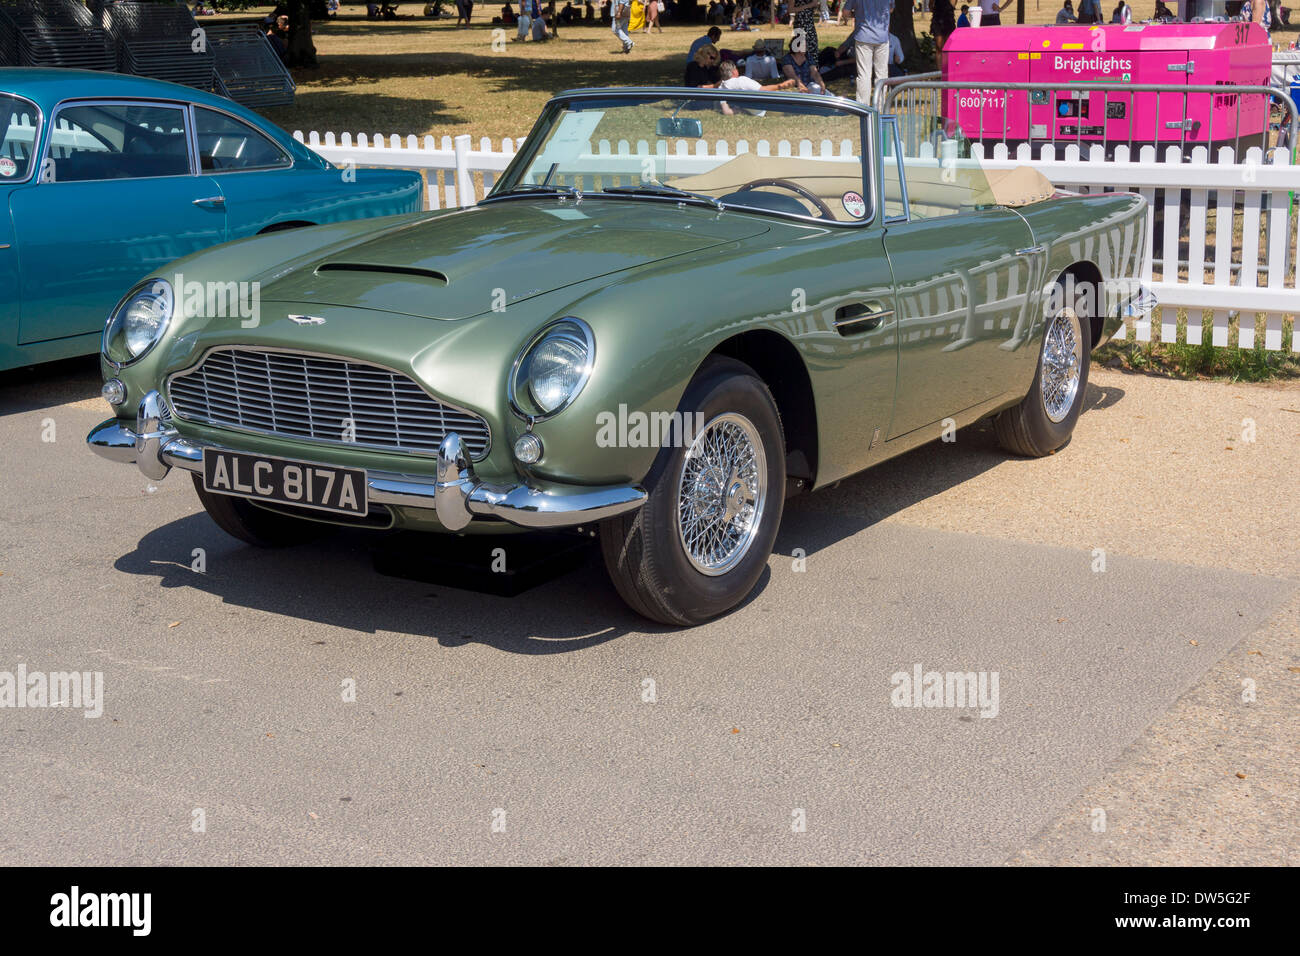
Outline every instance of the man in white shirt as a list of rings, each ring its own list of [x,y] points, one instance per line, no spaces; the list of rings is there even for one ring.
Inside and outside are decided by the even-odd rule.
[[[891,32],[888,39],[889,49],[889,54],[888,75],[892,77],[903,75],[903,71],[902,66],[904,58],[901,43],[898,37]]]
[[[767,52],[765,44],[762,40],[756,40],[751,53],[745,60],[745,77],[759,81],[776,79],[781,75],[774,56]]]
[[[775,91],[789,88],[795,85],[795,81],[789,79],[773,84],[761,84],[751,78],[739,75],[735,63],[731,61],[724,61],[720,66],[721,80],[715,85],[706,83],[706,87],[738,91]],[[726,115],[736,115],[737,111],[725,101],[721,101],[720,106],[721,112]],[[765,116],[765,110],[746,108],[745,111],[755,116]]]

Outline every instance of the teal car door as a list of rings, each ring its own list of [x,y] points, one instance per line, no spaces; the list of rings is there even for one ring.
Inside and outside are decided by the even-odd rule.
[[[100,331],[111,308],[136,282],[178,258],[224,241],[227,235],[225,204],[218,184],[197,175],[197,164],[191,150],[186,107],[176,104],[130,100],[84,100],[62,104],[50,122],[39,170],[33,181],[14,190],[9,200],[15,246],[20,252],[19,344],[28,344]]]
[[[214,184],[227,199],[228,228],[231,240],[254,235],[269,227],[297,220],[314,223],[327,221],[318,207],[327,190],[341,201],[346,195],[338,173],[294,168],[292,158],[275,142],[241,119],[214,109],[195,105],[193,113],[200,177]]]
[[[34,175],[35,162],[33,158],[38,148],[42,114],[34,102],[11,94],[0,93],[0,368],[7,368],[6,355],[8,348],[16,344],[19,313],[19,261],[9,209],[12,192]]]

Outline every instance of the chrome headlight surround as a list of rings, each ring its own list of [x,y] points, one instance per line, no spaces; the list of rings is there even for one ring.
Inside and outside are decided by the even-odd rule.
[[[100,351],[114,369],[120,369],[133,364],[147,355],[162,338],[169,326],[175,312],[175,296],[171,284],[164,279],[152,278],[138,284],[114,308],[106,322]]]
[[[586,323],[574,317],[566,317],[547,324],[536,332],[519,352],[513,364],[507,383],[509,405],[515,413],[530,424],[548,420],[566,409],[578,398],[590,378],[595,358],[594,334]],[[549,373],[551,377],[559,373],[567,374],[569,382],[558,401],[548,400],[546,382]]]

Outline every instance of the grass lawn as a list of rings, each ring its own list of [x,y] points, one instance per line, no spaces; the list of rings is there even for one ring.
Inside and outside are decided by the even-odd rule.
[[[266,117],[289,130],[443,136],[464,133],[495,140],[526,135],[546,99],[558,91],[581,86],[680,85],[689,44],[705,30],[700,24],[666,25],[662,33],[637,34],[635,51],[625,57],[607,26],[562,27],[560,38],[541,43],[515,41],[515,28],[492,27],[489,19],[499,13],[500,3],[476,3],[474,27],[457,30],[454,18],[435,21],[422,17],[423,2],[402,2],[398,8],[405,18],[394,21],[366,21],[362,4],[343,4],[339,18],[313,24],[321,68],[296,72],[297,100],[292,107],[264,110]],[[789,25],[765,26],[745,34],[724,30],[721,47],[741,50],[750,48],[755,38],[790,37]],[[1058,0],[1026,0],[1027,22],[1050,22],[1059,6]],[[819,44],[840,43],[850,29],[819,23]],[[852,80],[832,82],[834,92],[852,96]],[[917,35],[929,29],[929,14],[914,15]],[[1275,43],[1296,37],[1298,28],[1274,33]],[[1133,4],[1139,16],[1149,12],[1144,1]],[[238,15],[244,18],[271,10],[267,8]]]
[[[619,44],[607,26],[563,27],[559,38],[540,43],[515,41],[515,29],[483,25],[457,31],[452,20],[411,19],[381,22],[347,18],[352,10],[345,6],[343,19],[313,25],[321,68],[294,73],[299,89],[294,106],[263,111],[267,117],[288,130],[443,135],[470,134],[475,138],[523,137],[528,132],[546,100],[559,91],[584,86],[681,85],[687,48],[705,29],[698,25],[665,26],[663,33],[637,34],[632,54],[621,55]],[[723,48],[749,49],[756,37],[788,36],[789,27],[765,28],[760,32],[724,33]],[[818,32],[821,43],[842,41],[849,28],[826,25]],[[851,81],[836,84],[838,92],[851,93]]]

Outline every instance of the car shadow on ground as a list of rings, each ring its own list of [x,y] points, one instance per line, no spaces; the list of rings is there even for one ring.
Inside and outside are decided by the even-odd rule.
[[[934,441],[814,493],[789,500],[774,549],[775,553],[791,557],[805,557],[845,539],[909,507],[955,487],[1007,461],[1011,455],[999,446],[988,418],[958,431],[953,442]],[[1126,394],[1119,387],[1089,384],[1084,399],[1083,416],[1094,415],[1116,405]],[[1093,425],[1096,419],[1080,418]]]
[[[220,599],[222,604],[374,635],[386,632],[434,639],[450,649],[478,642],[511,653],[532,655],[562,653],[591,647],[630,633],[672,633],[630,612],[608,581],[596,549],[588,544],[557,576],[513,598],[381,573],[374,560],[396,546],[407,560],[410,545],[404,536],[350,529],[328,530],[312,542],[287,549],[263,550],[247,546],[222,533],[202,511],[152,530],[113,564],[119,572],[156,578],[163,589],[196,589]],[[448,536],[423,536],[442,562],[453,556],[464,540]],[[192,569],[195,549],[202,549],[206,566],[202,574]],[[518,543],[519,534],[502,542],[507,561]],[[302,637],[287,628],[274,631],[296,644]],[[473,541],[467,550],[477,558]]]
[[[54,407],[64,404],[98,398],[103,381],[97,354],[50,363],[0,371],[0,416]],[[104,403],[103,408],[106,418],[110,411],[109,406]]]
[[[477,642],[510,653],[530,655],[562,653],[589,648],[628,634],[673,634],[675,629],[654,624],[628,610],[607,578],[595,541],[576,537],[561,542],[564,559],[510,596],[476,584],[492,577],[493,548],[472,537],[329,529],[311,543],[279,550],[254,549],[228,537],[201,511],[152,530],[113,564],[119,572],[156,578],[163,589],[196,589],[220,599],[224,604],[373,635],[386,632],[434,639],[449,649]],[[957,442],[929,444],[823,491],[789,502],[774,552],[790,557],[799,548],[805,556],[840,542],[919,501],[959,485],[1006,460],[986,421],[958,432]],[[495,538],[505,563],[547,563],[533,536],[521,534]],[[1122,389],[1090,386],[1085,398],[1089,414],[1112,406],[1124,397]],[[771,573],[768,568],[745,604],[761,599]],[[202,549],[206,566],[202,574],[192,569],[196,549]],[[302,637],[286,627],[283,639],[297,642]]]

